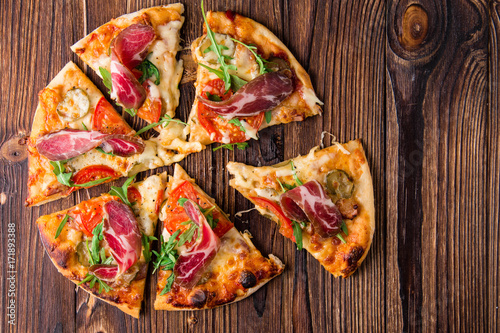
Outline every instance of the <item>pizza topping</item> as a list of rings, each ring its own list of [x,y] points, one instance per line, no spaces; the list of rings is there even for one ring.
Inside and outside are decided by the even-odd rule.
[[[352,199],[340,199],[335,203],[339,210],[343,218],[350,219],[352,219],[357,216],[358,212],[358,204]]]
[[[87,114],[89,110],[90,104],[89,98],[87,94],[83,89],[77,88],[73,88],[66,93],[63,100],[57,105],[57,112],[64,120],[69,121],[73,121],[79,119],[83,117]]]
[[[119,134],[113,135],[104,134],[97,131],[90,131],[70,129],[60,130],[60,131],[48,134],[37,139],[37,149],[40,154],[52,161],[61,161],[76,157],[85,153],[90,150],[102,145],[105,152],[112,152],[117,155],[122,156],[128,156],[143,152],[145,145],[141,139]]]
[[[102,148],[105,153],[112,153],[119,156],[125,157],[130,156],[144,152],[145,145],[142,139],[135,137],[117,134],[109,136],[101,145]]]
[[[177,260],[174,270],[176,279],[176,283],[183,287],[188,288],[194,287],[201,277],[204,271],[215,256],[220,246],[220,240],[215,234],[197,204],[191,200],[187,200],[183,206],[186,213],[193,222],[198,226],[196,240],[192,246],[185,252],[181,254]]]
[[[155,40],[156,36],[154,29],[149,25],[137,23],[129,26],[120,32],[114,39],[111,46],[112,50],[116,55],[118,59],[123,65],[129,69],[132,69],[140,64],[144,60],[147,55],[148,49],[152,42]]]
[[[111,168],[107,166],[103,165],[91,165],[85,167],[72,176],[68,186],[87,187],[93,186],[101,183],[105,181],[119,178],[120,174]]]
[[[134,133],[134,130],[129,127],[127,123],[123,120],[113,108],[111,104],[103,97],[101,97],[95,108],[93,119],[93,124],[92,129],[106,134],[123,134],[130,135]]]
[[[327,175],[326,180],[326,185],[328,190],[333,194],[338,196],[338,197],[347,199],[351,197],[353,193],[354,189],[354,182],[345,171],[338,169],[332,171]]]
[[[316,232],[321,236],[333,236],[339,233],[342,221],[342,216],[337,207],[328,196],[322,185],[317,180],[312,180],[281,195],[280,200],[281,206],[285,215],[290,219],[304,222],[308,220],[311,222]]]
[[[272,212],[279,220],[280,224],[279,232],[284,236],[290,239],[295,242],[296,240],[294,235],[294,231],[292,226],[292,222],[284,213],[280,206],[274,202],[268,199],[260,197],[250,197],[251,200],[257,205]]]
[[[95,276],[99,279],[103,281],[110,282],[114,281],[115,278],[118,273],[118,266],[114,265],[108,265],[98,264],[90,267],[89,272],[91,274]]]
[[[291,79],[282,71],[263,74],[257,77],[245,85],[232,96],[224,101],[214,101],[198,96],[199,102],[210,108],[214,112],[225,117],[227,119],[231,119],[237,116],[253,116],[270,109],[274,108],[278,105],[292,93],[293,89],[293,85]]]
[[[136,218],[130,207],[123,203],[114,200],[108,202],[104,205],[104,209],[109,216],[104,222],[103,235],[109,246],[112,254],[119,267],[119,275],[128,270],[139,258],[141,254],[141,236]]]
[[[134,75],[129,69],[119,62],[113,50],[113,53],[111,63],[111,74],[113,94],[117,101],[126,109],[138,109],[144,102],[147,95],[146,91]]]

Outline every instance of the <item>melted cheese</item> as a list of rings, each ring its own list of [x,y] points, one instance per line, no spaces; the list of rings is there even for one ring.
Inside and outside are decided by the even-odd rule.
[[[141,194],[142,200],[141,198],[140,203],[133,206],[134,212],[138,218],[139,225],[142,232],[149,236],[154,235],[156,224],[158,217],[156,211],[158,195],[158,192],[164,190],[165,186],[164,180],[159,175],[154,175],[149,177],[137,185],[137,188]]]
[[[253,139],[258,140],[258,136],[257,133],[258,129],[254,128],[248,124],[245,120],[241,120],[240,122],[245,130],[245,136],[247,140],[249,139]]]

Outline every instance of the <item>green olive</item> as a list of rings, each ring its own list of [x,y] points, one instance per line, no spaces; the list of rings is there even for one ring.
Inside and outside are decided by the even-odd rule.
[[[353,181],[345,171],[338,169],[336,169],[327,174],[326,181],[326,185],[328,190],[333,194],[346,199],[351,197],[354,189],[354,185]]]
[[[86,243],[83,241],[77,245],[77,251],[78,259],[79,263],[86,267],[90,267],[89,254],[87,250]]]
[[[90,106],[90,101],[88,96],[86,92],[79,88],[73,88],[66,93],[63,100],[59,103],[57,107],[57,111],[60,117],[69,122],[74,121],[83,117],[88,113]]]

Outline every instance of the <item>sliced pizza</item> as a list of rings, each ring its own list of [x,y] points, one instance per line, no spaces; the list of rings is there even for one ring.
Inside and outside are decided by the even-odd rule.
[[[69,62],[39,95],[39,103],[37,107],[27,148],[29,153],[28,162],[29,169],[27,206],[38,205],[67,196],[72,192],[80,188],[93,186],[142,171],[172,164],[183,159],[189,152],[178,148],[178,136],[173,132],[182,133],[182,127],[177,127],[178,123],[172,122],[166,127],[170,130],[157,137],[143,141],[115,110],[98,89],[73,62]]]
[[[233,144],[244,142],[252,138],[257,140],[257,131],[272,125],[303,120],[307,117],[321,113],[320,102],[315,93],[309,76],[285,45],[270,31],[262,25],[248,18],[232,12],[209,12],[205,15],[202,2],[202,12],[205,20],[204,34],[192,43],[191,50],[194,61],[198,63],[197,76],[195,85],[197,97],[193,105],[186,130],[190,132],[190,141],[199,142],[205,145],[215,142]]]
[[[184,6],[179,3],[148,8],[118,17],[99,27],[71,47],[74,52],[100,76],[109,90],[110,96],[132,116],[136,115],[151,124],[144,129],[154,128],[161,134],[158,139],[162,146],[183,154],[199,151],[203,148],[200,143],[188,143],[184,128],[186,124],[175,118],[175,111],[179,103],[180,92],[178,87],[183,71],[183,62],[176,59],[180,41],[179,33],[184,21]]]
[[[166,183],[166,173],[154,175],[141,182],[133,183],[130,177],[121,188],[114,187],[108,194],[82,202],[74,207],[48,215],[40,217],[37,222],[41,239],[48,255],[61,274],[89,293],[117,307],[124,312],[138,319],[143,297],[148,263],[151,259],[150,246],[154,234]]]
[[[369,167],[360,141],[356,140],[343,144],[336,144],[325,149],[313,148],[310,153],[273,166],[257,167],[231,162],[227,166],[229,173],[235,177],[230,181],[230,185],[252,202],[260,213],[278,223],[280,233],[295,242],[299,249],[305,248],[334,276],[348,277],[356,270],[366,256],[371,244],[375,226],[373,187]]]
[[[160,218],[163,224],[163,232],[161,238],[161,250],[154,265],[159,272],[156,298],[154,306],[156,310],[191,310],[212,308],[240,300],[247,297],[283,271],[284,266],[279,259],[271,254],[267,260],[252,244],[249,233],[239,233],[227,216],[204,191],[199,188],[180,166],[176,164],[174,176],[169,179],[166,194],[166,201],[161,209]]]

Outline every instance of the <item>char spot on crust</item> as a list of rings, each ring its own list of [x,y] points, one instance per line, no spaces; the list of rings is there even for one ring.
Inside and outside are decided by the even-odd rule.
[[[257,283],[257,279],[255,275],[251,272],[247,270],[245,270],[241,273],[239,281],[243,287],[248,289],[254,287]]]
[[[344,260],[347,264],[347,267],[341,271],[344,276],[350,275],[352,273],[357,269],[358,265],[358,260],[363,256],[364,250],[362,246],[357,246],[352,248],[349,252],[349,253],[344,255]]]
[[[194,291],[193,292],[189,297],[189,301],[192,306],[197,308],[201,308],[205,305],[207,300],[207,296],[204,290],[200,289],[198,289]]]

